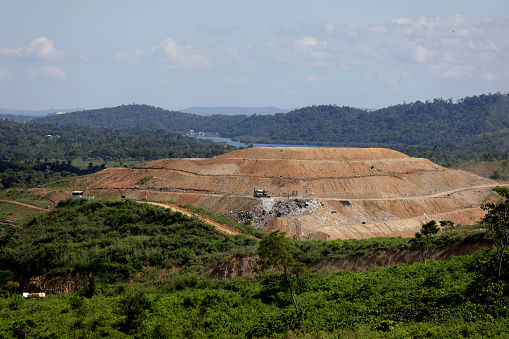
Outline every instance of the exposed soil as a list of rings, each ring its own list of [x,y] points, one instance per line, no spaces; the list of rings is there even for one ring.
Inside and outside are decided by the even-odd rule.
[[[201,219],[225,232],[236,232],[201,215],[190,212],[172,203],[190,204],[241,221],[252,215],[254,226],[267,232],[277,229],[285,231],[288,235],[302,238],[327,240],[384,236],[413,236],[423,223],[432,220],[451,220],[457,224],[470,225],[478,222],[485,212],[478,207],[490,193],[490,188],[503,184],[468,172],[443,168],[425,159],[411,158],[401,153],[385,149],[266,148],[250,148],[226,154],[210,159],[168,159],[149,162],[133,168],[112,168],[74,180],[75,186],[72,190],[83,190],[89,196],[158,201],[164,206]],[[342,258],[307,265],[312,270],[362,270],[421,260],[420,253],[412,251],[381,252]],[[236,277],[252,278],[257,256],[235,256],[208,268],[207,275],[213,278],[230,279]],[[21,283],[32,292],[42,291],[51,294],[71,292],[82,283],[74,277],[68,276],[34,277]],[[445,259],[453,255],[473,253],[479,247],[492,245],[476,243],[431,250],[430,258]],[[71,193],[64,190],[35,189],[33,193],[51,197],[55,201],[68,198]],[[258,198],[252,197],[255,189],[267,190],[270,197]]]
[[[457,224],[468,225],[477,223],[485,212],[478,207],[493,188],[501,183],[468,172],[444,168],[426,159],[408,157],[402,153],[387,149],[364,149],[291,147],[246,148],[209,159],[166,159],[148,162],[133,168],[111,168],[76,180],[76,189],[86,190],[86,194],[104,197],[125,197],[131,199],[190,204],[243,222],[247,214],[254,216],[253,225],[267,232],[276,229],[284,230],[288,235],[312,239],[363,238],[382,236],[413,236],[422,224],[430,220],[450,220]],[[256,189],[266,190],[271,198],[255,198],[252,193]]]

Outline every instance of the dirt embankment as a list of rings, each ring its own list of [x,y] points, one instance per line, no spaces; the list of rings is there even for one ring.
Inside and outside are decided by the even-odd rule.
[[[362,271],[376,268],[423,261],[422,253],[418,251],[402,250],[396,251],[380,251],[326,260],[307,264],[307,268],[312,271],[334,272],[343,270],[352,271]],[[25,280],[18,276],[18,280],[23,290],[33,293],[44,292],[49,295],[70,293],[87,283],[86,279],[67,274],[52,276],[36,276]],[[213,279],[231,279],[235,278],[256,279],[255,269],[258,256],[237,256],[229,257],[206,268],[204,275]],[[444,249],[430,249],[427,259],[444,260],[453,256],[473,254],[477,250],[484,247],[494,248],[492,244],[487,242],[462,242],[464,243],[453,244]],[[154,268],[146,267],[144,271],[151,271],[161,278],[167,277],[172,273],[167,270],[158,270]]]
[[[384,250],[364,254],[348,256],[341,258],[329,259],[307,264],[307,268],[312,271],[334,272],[343,270],[352,271],[363,271],[376,268],[387,267],[400,264],[405,264],[413,262],[423,262],[423,257],[421,251],[401,250],[394,250],[390,251]],[[231,279],[237,277],[249,279],[256,278],[254,271],[256,267],[257,256],[243,257],[237,256],[223,261],[214,266],[209,268],[207,275],[212,278],[217,279]],[[483,241],[479,242],[466,242],[452,244],[445,248],[429,248],[427,255],[427,260],[445,260],[454,256],[472,254],[481,248],[487,247],[494,248],[492,243]]]
[[[131,199],[144,199],[163,202],[171,201],[194,205],[231,218],[248,213],[254,216],[253,224],[265,231],[280,229],[285,231],[291,236],[324,240],[386,236],[412,236],[422,224],[432,219],[441,220],[448,219],[458,224],[468,225],[478,222],[485,213],[479,207],[491,189],[500,183],[466,172],[444,168],[426,159],[412,158],[398,152],[386,149],[369,149],[268,147],[244,149],[208,159],[166,159],[149,162],[133,168],[114,168],[105,170],[78,180],[76,189],[88,187],[89,195],[104,196],[124,196]],[[283,214],[281,206],[294,199],[317,202],[316,208],[311,210],[293,209]],[[271,198],[253,198],[254,189],[267,190]]]

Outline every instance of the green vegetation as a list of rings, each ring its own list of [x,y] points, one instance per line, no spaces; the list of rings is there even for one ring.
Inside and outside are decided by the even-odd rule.
[[[411,156],[424,157],[443,165],[456,165],[470,160],[507,159],[509,147],[509,117],[506,113],[509,109],[509,95],[498,93],[463,98],[454,103],[450,100],[436,99],[431,101],[400,104],[384,108],[371,112],[360,109],[330,105],[323,105],[301,108],[288,113],[281,113],[273,115],[238,115],[232,116],[222,115],[200,116],[192,114],[166,111],[162,109],[144,105],[130,105],[86,111],[35,119],[31,122],[61,124],[75,124],[116,129],[136,128],[154,131],[162,127],[168,130],[183,133],[191,130],[215,133],[247,143],[271,143],[361,147],[383,147],[395,149]]]
[[[369,337],[376,338],[457,338],[506,337],[509,333],[509,270],[506,264],[501,270],[501,279],[496,279],[499,252],[484,249],[471,256],[458,256],[445,261],[416,262],[359,272],[335,271],[313,271],[308,274],[284,274],[302,272],[304,262],[309,267],[324,261],[375,254],[381,251],[412,251],[412,238],[377,238],[362,240],[300,241],[283,237],[283,233],[275,232],[260,241],[243,235],[234,237],[223,234],[193,218],[151,205],[122,200],[99,200],[77,199],[61,201],[53,211],[35,217],[0,234],[0,337],[81,337],[98,336],[118,338],[187,338],[191,337],[238,338],[292,337],[301,338]],[[70,295],[52,296],[42,299],[23,299],[11,273],[27,277],[35,275],[81,277],[83,286]],[[259,252],[261,269],[280,268],[275,274],[260,275],[257,279],[212,280],[206,277],[209,270],[220,262],[229,262]],[[487,232],[449,232],[430,237],[429,248],[450,248],[462,243],[474,243],[488,240]],[[161,277],[158,272],[170,269],[175,273]],[[291,294],[299,304],[296,310]]]
[[[98,171],[112,163],[124,166],[158,158],[179,157],[209,157],[236,149],[228,146],[179,136],[161,129],[184,132],[191,129],[221,133],[224,137],[244,136],[248,140],[294,143],[390,147],[443,164],[453,165],[473,159],[487,161],[489,175],[504,177],[509,157],[508,96],[497,93],[462,99],[456,103],[439,99],[432,102],[405,104],[370,112],[347,107],[315,106],[273,116],[197,116],[146,106],[132,105],[45,118],[60,125],[28,124],[0,120],[0,198],[57,206],[50,212],[33,214],[17,225],[2,224],[0,234],[0,338],[69,338],[73,337],[154,338],[509,338],[509,272],[507,244],[507,214],[509,189],[494,189],[493,202],[482,205],[488,213],[482,226],[490,231],[461,231],[449,221],[440,221],[441,235],[435,221],[424,224],[417,238],[375,238],[362,240],[302,241],[286,238],[279,231],[266,235],[251,227],[249,216],[240,224],[200,209],[194,211],[238,229],[244,235],[228,236],[195,218],[154,206],[127,200],[81,199],[54,202],[51,195],[33,196],[23,188],[49,184],[53,187],[67,187],[64,178]],[[76,279],[79,285],[73,293],[38,299],[25,299],[21,296],[29,277]],[[414,258],[425,249],[426,260],[357,272],[339,271],[329,264],[373,258],[385,254],[407,254]],[[253,279],[210,280],[216,271],[234,269],[249,274],[253,267],[239,267],[258,253],[259,274]],[[429,260],[433,255],[492,240],[498,244],[497,250],[481,249],[473,255],[452,257],[444,261]],[[21,211],[20,207],[0,201],[0,222]],[[137,183],[141,185],[152,178],[148,175]],[[128,131],[124,128],[146,129]]]
[[[492,190],[500,195],[502,201],[498,203],[487,203],[480,206],[487,211],[487,213],[483,220],[489,231],[493,233],[496,239],[498,247],[498,251],[500,252],[500,257],[498,265],[498,279],[501,280],[503,261],[505,250],[509,244],[509,189],[506,187],[497,187]]]
[[[136,185],[142,185],[149,181],[152,177],[153,176],[146,176],[148,177],[144,177],[140,179],[136,182]]]
[[[198,157],[208,158],[238,149],[223,143],[215,143],[209,140],[202,140],[169,133],[162,129],[156,131],[126,130],[115,130],[77,126],[59,126],[44,124],[23,124],[0,119],[0,189],[14,187],[36,187],[65,178],[93,173],[106,168],[108,163],[112,166],[125,166],[137,164],[146,161],[164,158]]]
[[[291,296],[296,312],[299,312],[296,300],[295,299],[294,292],[298,287],[297,279],[299,275],[307,273],[305,265],[295,261],[294,257],[289,248],[290,241],[284,232],[275,231],[268,234],[260,243],[258,249],[258,253],[260,258],[257,263],[259,267],[258,272],[262,276],[269,274],[268,272],[273,272],[279,270],[283,271],[281,280],[278,273],[268,278],[267,280],[272,282],[274,277],[279,285],[290,291]],[[266,290],[264,294],[268,294]]]
[[[244,234],[253,236],[259,238],[263,238],[266,234],[258,230],[251,226],[251,224],[249,220],[243,223],[238,223],[232,220],[219,215],[213,213],[201,208],[186,204],[182,204],[174,203],[187,209],[203,215],[208,217],[214,221],[223,224],[227,225],[236,230]]]
[[[354,273],[343,271],[328,275],[316,273],[301,278],[295,292],[299,300],[299,312],[285,299],[266,298],[267,284],[258,280],[233,279],[229,281],[201,278],[193,274],[176,274],[153,283],[135,278],[135,288],[102,284],[92,299],[84,299],[79,294],[24,300],[17,295],[8,295],[0,300],[0,334],[5,337],[18,337],[24,333],[31,337],[83,337],[87,336],[171,338],[254,338],[278,337],[313,338],[335,338],[339,337],[364,338],[503,338],[509,336],[508,301],[507,293],[501,289],[480,291],[483,295],[469,293],[479,279],[472,270],[481,263],[486,253],[482,252],[476,255],[457,257],[444,262],[430,261],[426,264],[416,263]]]
[[[0,199],[12,200],[24,203],[30,204],[44,208],[55,205],[57,202],[51,198],[53,198],[54,192],[50,191],[42,194],[38,194],[38,192],[29,190],[21,189],[15,189],[14,188],[10,189],[0,190]],[[20,207],[16,205],[11,203],[3,202],[5,208],[0,213],[5,213],[6,217],[7,216],[20,210]]]
[[[196,265],[200,261],[211,259],[219,253],[241,247],[252,246],[257,241],[246,236],[231,237],[217,232],[214,228],[195,219],[154,206],[121,200],[100,200],[76,199],[59,202],[56,208],[51,212],[34,217],[22,226],[0,236],[0,267],[13,270],[25,275],[71,272],[80,265],[88,265],[98,259],[104,260],[108,268],[105,279],[111,282],[128,278],[144,266],[155,266],[165,268]]]
[[[435,220],[432,220],[422,225],[420,231],[415,234],[415,239],[413,239],[413,246],[421,250],[422,255],[424,262],[428,257],[428,250],[429,250],[432,238],[441,230]],[[440,221],[440,225],[450,225],[451,221]]]
[[[22,208],[18,206],[10,203],[0,201],[0,221],[4,221],[13,214],[20,210]]]

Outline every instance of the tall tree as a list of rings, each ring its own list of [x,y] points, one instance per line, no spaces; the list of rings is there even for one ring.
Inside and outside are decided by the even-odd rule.
[[[296,311],[298,311],[298,307],[295,299],[294,292],[296,286],[295,281],[296,276],[307,272],[305,264],[296,262],[292,254],[289,249],[290,241],[286,236],[285,232],[281,232],[278,230],[270,233],[260,241],[258,252],[260,258],[257,263],[260,267],[256,270],[260,273],[264,274],[270,271],[279,270],[283,270],[285,284],[290,291],[293,303],[295,307]]]
[[[483,221],[486,225],[488,230],[494,234],[498,243],[498,251],[500,251],[500,255],[498,267],[498,280],[501,277],[504,252],[509,242],[509,188],[505,187],[496,187],[491,189],[501,197],[500,203],[490,203],[482,204],[481,208],[488,211],[486,215],[483,219]]]
[[[421,251],[422,259],[425,263],[429,253],[429,251],[431,238],[438,233],[440,229],[435,220],[433,220],[421,225],[420,231],[415,233],[415,238],[411,240],[412,247]]]

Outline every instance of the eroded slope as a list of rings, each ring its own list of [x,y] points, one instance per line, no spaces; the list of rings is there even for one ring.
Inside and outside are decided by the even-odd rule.
[[[170,200],[202,207],[217,213],[235,217],[239,211],[252,211],[266,199],[252,198],[254,188],[267,190],[272,199],[304,199],[318,201],[317,208],[287,215],[275,212],[276,216],[260,226],[267,230],[282,229],[293,235],[322,239],[382,236],[412,236],[422,223],[432,218],[440,220],[449,219],[457,223],[468,224],[478,221],[483,214],[479,206],[490,187],[495,186],[496,182],[465,172],[446,169],[426,159],[412,158],[398,152],[386,149],[309,148],[271,147],[245,149],[208,159],[167,159],[150,162],[131,169],[122,168],[108,169],[89,177],[82,184],[98,192],[102,191],[137,199]],[[270,215],[272,211],[266,207],[263,212]]]

